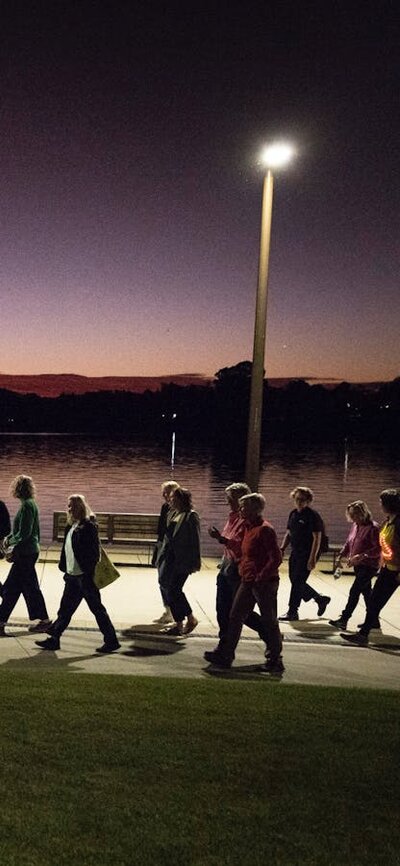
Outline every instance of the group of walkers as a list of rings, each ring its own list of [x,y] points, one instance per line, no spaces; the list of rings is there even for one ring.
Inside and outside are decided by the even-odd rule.
[[[101,600],[100,593],[94,581],[95,568],[100,559],[100,543],[95,517],[83,495],[74,493],[68,497],[66,528],[58,567],[64,572],[65,585],[56,620],[51,623],[39,584],[35,567],[39,554],[40,528],[35,486],[31,476],[19,475],[12,481],[11,494],[21,501],[11,529],[9,514],[3,501],[0,506],[0,531],[3,555],[12,563],[10,571],[4,584],[1,588],[2,600],[0,607],[0,637],[6,637],[5,626],[21,594],[25,599],[30,620],[36,622],[28,628],[31,633],[48,633],[47,639],[35,641],[42,650],[56,650],[60,648],[60,638],[82,600],[86,601],[95,618],[104,638],[104,644],[95,651],[102,653],[112,652],[120,647],[113,625]]]
[[[215,650],[203,653],[207,662],[223,669],[231,666],[244,624],[256,632],[265,644],[265,670],[273,675],[283,673],[282,642],[279,621],[298,621],[300,602],[315,601],[318,616],[322,616],[331,600],[329,596],[320,594],[307,581],[327,540],[322,518],[312,506],[313,494],[310,488],[298,485],[290,494],[295,507],[289,513],[286,531],[280,546],[275,530],[264,517],[265,499],[261,494],[251,492],[247,484],[237,481],[224,490],[229,511],[223,531],[212,525],[207,532],[224,548],[217,576],[216,610],[220,640]],[[51,623],[39,584],[35,567],[39,553],[40,529],[34,482],[29,476],[19,475],[12,481],[11,492],[21,502],[11,529],[10,518],[5,504],[0,501],[0,536],[3,555],[11,564],[10,573],[0,591],[0,637],[6,637],[5,626],[21,594],[25,599],[31,624],[28,631],[47,633],[47,638],[35,642],[43,651],[60,649],[60,639],[82,599],[86,601],[103,635],[104,643],[95,651],[109,654],[120,647],[114,627],[102,602],[94,576],[101,552],[95,516],[83,494],[71,494],[68,499],[66,528],[59,561],[65,584],[56,619]],[[400,584],[400,489],[386,489],[379,495],[385,521],[379,528],[365,502],[358,499],[347,506],[346,514],[352,528],[339,554],[337,574],[344,562],[354,569],[355,577],[345,606],[338,619],[329,620],[330,625],[341,630],[342,638],[356,645],[366,646],[371,629],[380,628],[379,613]],[[184,590],[188,575],[201,569],[199,516],[193,508],[191,492],[174,481],[166,481],[161,488],[163,501],[158,522],[158,538],[152,562],[157,568],[164,611],[156,621],[167,635],[179,636],[191,633],[198,624]],[[277,604],[280,566],[286,549],[290,544],[289,575],[291,588],[287,613],[277,619]],[[347,624],[362,594],[367,613],[358,633],[347,633]],[[376,574],[377,579],[372,589],[372,580]]]
[[[225,491],[229,512],[226,524],[221,532],[216,526],[209,527],[208,534],[223,546],[223,554],[217,577],[216,611],[219,630],[219,642],[215,649],[204,653],[205,660],[218,667],[227,668],[231,666],[244,624],[256,632],[265,643],[266,669],[271,674],[283,673],[282,642],[279,621],[290,622],[298,620],[300,602],[315,601],[318,617],[323,616],[331,598],[316,591],[307,581],[327,543],[323,519],[312,506],[314,492],[308,487],[298,486],[290,494],[295,507],[289,513],[286,531],[280,546],[274,529],[263,517],[265,499],[261,494],[252,493],[246,483],[232,483]],[[342,630],[341,637],[356,645],[365,646],[371,629],[380,628],[379,613],[400,584],[400,489],[386,489],[379,495],[384,518],[381,528],[374,520],[366,503],[359,499],[347,505],[346,516],[351,525],[348,536],[339,554],[336,576],[340,575],[343,563],[353,568],[355,575],[346,604],[339,618],[329,620],[330,626]],[[158,565],[160,588],[165,610],[157,622],[168,625],[167,633],[176,635],[190,632],[197,624],[186,599],[188,621],[185,627],[176,611],[176,601],[171,588],[178,582],[181,593],[187,576],[180,568],[178,551],[174,546],[174,510],[179,488],[174,481],[162,484],[164,503],[160,515],[158,540],[154,563]],[[287,613],[277,619],[277,603],[280,563],[289,544],[291,549],[289,560],[289,576],[291,588]],[[357,634],[346,633],[347,624],[362,594],[365,602],[366,614]],[[199,522],[197,513],[192,511],[197,529],[195,558],[199,557]],[[377,580],[372,590],[372,580],[377,575]],[[167,567],[174,561],[174,570]],[[257,603],[260,613],[254,610]]]

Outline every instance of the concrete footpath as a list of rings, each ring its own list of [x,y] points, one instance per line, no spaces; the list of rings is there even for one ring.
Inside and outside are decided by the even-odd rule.
[[[244,627],[233,668],[228,671],[213,670],[203,659],[203,652],[216,646],[218,631],[215,613],[215,583],[218,560],[204,559],[201,572],[188,577],[186,593],[199,623],[197,629],[187,637],[172,638],[161,633],[161,627],[153,622],[162,612],[156,569],[143,565],[132,565],[133,559],[127,552],[112,549],[112,557],[121,572],[121,578],[101,592],[103,601],[119,634],[122,646],[118,653],[101,657],[94,651],[103,641],[86,603],[82,602],[61,642],[59,652],[45,652],[36,647],[35,640],[46,636],[29,634],[27,613],[24,600],[20,599],[6,628],[9,637],[0,640],[0,665],[2,669],[81,672],[147,676],[265,680],[271,679],[262,670],[264,646],[255,634]],[[322,565],[309,580],[316,590],[332,598],[323,617],[318,619],[315,602],[303,603],[299,613],[302,619],[294,623],[283,623],[285,673],[280,682],[357,687],[400,689],[400,592],[396,593],[384,609],[381,618],[382,630],[371,632],[369,648],[357,648],[346,643],[328,621],[339,616],[344,606],[352,580],[351,574],[342,576],[338,582]],[[37,570],[50,617],[55,617],[64,585],[61,572],[57,568],[57,549],[51,547],[43,551]],[[279,598],[279,614],[287,610],[290,587],[286,562],[282,565]],[[364,618],[364,604],[360,603],[348,626],[352,632]],[[9,566],[0,562],[0,580],[4,582]]]

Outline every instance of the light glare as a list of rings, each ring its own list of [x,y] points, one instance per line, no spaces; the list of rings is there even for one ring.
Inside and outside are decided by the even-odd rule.
[[[294,149],[290,144],[284,143],[275,143],[264,148],[261,154],[260,162],[267,168],[277,168],[282,167],[288,163],[294,154]]]

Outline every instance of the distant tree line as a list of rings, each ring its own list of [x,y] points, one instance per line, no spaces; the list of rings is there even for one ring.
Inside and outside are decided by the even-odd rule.
[[[23,395],[0,389],[0,432],[37,432],[82,433],[113,437],[140,437],[154,441],[165,440],[175,429],[181,438],[188,441],[209,442],[229,448],[242,448],[246,438],[251,374],[251,363],[246,361],[217,371],[213,384],[205,386],[181,386],[174,384],[163,385],[159,391],[140,394],[120,391],[87,393],[82,395],[64,394],[56,398],[46,398],[31,394]],[[264,381],[263,439],[333,441],[347,437],[368,440],[398,440],[400,433],[400,377],[389,383],[383,383],[374,390],[344,382],[335,387],[309,384],[303,380],[293,380],[284,388],[271,387]]]

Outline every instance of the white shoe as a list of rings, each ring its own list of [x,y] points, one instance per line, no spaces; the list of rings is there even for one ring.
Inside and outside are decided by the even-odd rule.
[[[162,625],[168,624],[174,622],[173,616],[172,616],[171,612],[166,610],[159,618],[154,620],[153,622]]]

